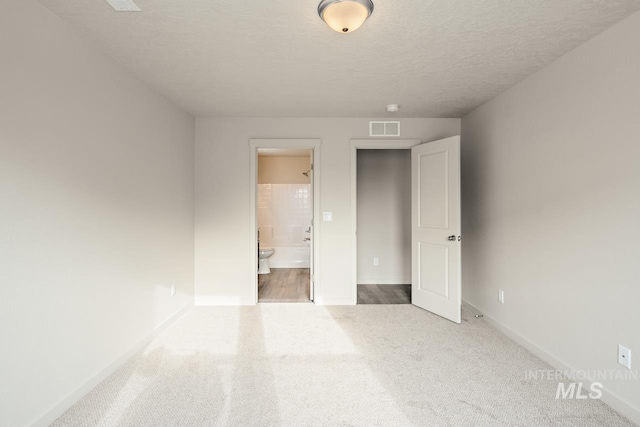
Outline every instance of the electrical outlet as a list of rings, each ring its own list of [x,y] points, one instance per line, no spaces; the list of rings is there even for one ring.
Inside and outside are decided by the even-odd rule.
[[[504,304],[504,292],[503,290],[499,290],[498,295],[498,301],[503,304]]]
[[[373,264],[374,266],[378,266],[379,264],[379,258],[375,257],[373,259]]]
[[[170,293],[172,297],[175,296],[176,292],[176,290],[175,285],[171,285],[170,289]]]
[[[631,350],[619,344],[618,349],[618,363],[623,366],[629,369],[631,369]]]

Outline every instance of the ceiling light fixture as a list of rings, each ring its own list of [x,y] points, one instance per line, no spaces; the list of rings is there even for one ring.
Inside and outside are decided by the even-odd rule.
[[[374,6],[371,0],[322,0],[318,6],[318,14],[327,24],[331,28],[336,32],[345,33],[352,32],[359,28],[373,12]]]
[[[397,112],[399,109],[399,105],[397,104],[390,104],[386,106],[386,110],[389,112]]]

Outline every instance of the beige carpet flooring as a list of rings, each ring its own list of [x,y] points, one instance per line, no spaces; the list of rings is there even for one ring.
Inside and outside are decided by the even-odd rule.
[[[364,305],[344,307],[324,307],[311,304],[263,304],[253,307],[196,307],[156,338],[149,346],[91,392],[55,422],[54,426],[488,426],[604,426],[613,427],[634,425],[597,400],[555,400],[557,381],[525,380],[525,371],[551,368],[479,319],[465,312],[463,324],[457,325],[410,305]]]

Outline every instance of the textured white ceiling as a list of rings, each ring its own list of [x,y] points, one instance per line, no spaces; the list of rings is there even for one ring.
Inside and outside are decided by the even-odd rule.
[[[109,54],[176,103],[196,116],[243,117],[387,117],[385,106],[390,103],[401,104],[400,117],[459,117],[640,8],[640,0],[375,0],[374,14],[360,29],[351,34],[339,34],[329,29],[316,13],[318,0],[135,0],[143,11],[138,13],[117,13],[104,0],[38,0],[45,6],[93,40]]]

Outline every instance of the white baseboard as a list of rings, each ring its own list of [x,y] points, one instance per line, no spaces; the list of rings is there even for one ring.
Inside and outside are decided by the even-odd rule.
[[[358,284],[367,285],[404,285],[411,284],[411,277],[400,277],[384,278],[366,277],[358,278],[357,281]]]
[[[351,298],[328,298],[316,297],[313,302],[317,305],[354,305],[354,303]]]
[[[194,296],[194,306],[238,306],[255,305],[255,301],[250,298],[233,297],[223,296]]]
[[[551,366],[555,369],[561,371],[576,371],[576,369],[527,339],[521,335],[508,328],[487,314],[483,311],[467,301],[463,300],[462,305],[467,307],[474,312],[483,314],[483,318],[489,324],[515,342],[520,345]],[[640,425],[640,409],[627,401],[606,389],[606,385],[603,384],[601,400],[606,404],[619,413],[635,423]],[[586,380],[587,388],[591,385]]]
[[[152,341],[161,332],[174,323],[193,307],[193,304],[189,303],[175,314],[164,322],[136,344],[118,357],[81,386],[45,413],[37,418],[31,425],[32,427],[48,426],[52,423],[99,384],[123,365],[132,357]]]
[[[244,306],[255,305],[254,301],[248,298],[232,297],[204,296],[196,296],[194,306]],[[324,298],[316,296],[313,302],[317,305],[354,305],[355,303],[349,298]],[[270,305],[276,303],[269,303]]]

